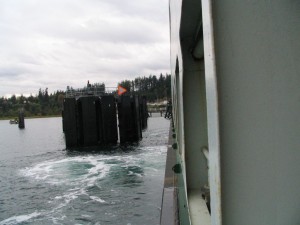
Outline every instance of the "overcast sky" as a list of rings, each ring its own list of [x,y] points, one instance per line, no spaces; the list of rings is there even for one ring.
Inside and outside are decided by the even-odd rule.
[[[65,90],[67,85],[76,88],[83,87],[89,79],[91,83],[103,82],[108,86],[115,87],[119,81],[126,79],[132,79],[138,76],[147,76],[151,74],[170,73],[169,56],[169,29],[168,0],[39,0],[0,0],[0,96],[15,94],[36,94],[39,88],[44,89],[48,87],[50,93],[59,90]]]

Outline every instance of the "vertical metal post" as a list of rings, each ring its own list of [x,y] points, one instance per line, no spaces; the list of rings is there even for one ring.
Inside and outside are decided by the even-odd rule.
[[[215,63],[214,40],[213,26],[212,11],[212,0],[202,0],[202,9],[203,31],[204,51],[205,71],[206,93],[207,102],[208,136],[209,150],[210,148],[209,159],[209,170],[211,206],[211,225],[222,225],[221,199],[221,186],[220,163],[220,149],[219,126],[218,98],[217,90],[217,86],[216,67]]]

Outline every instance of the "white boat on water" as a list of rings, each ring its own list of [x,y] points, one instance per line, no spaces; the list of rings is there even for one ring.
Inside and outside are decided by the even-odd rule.
[[[8,122],[11,124],[18,124],[18,120],[17,119],[13,119]]]

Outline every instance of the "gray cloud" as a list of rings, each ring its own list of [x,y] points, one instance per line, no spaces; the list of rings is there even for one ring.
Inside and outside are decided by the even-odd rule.
[[[156,74],[169,72],[169,37],[168,14],[168,0],[133,0],[129,1],[111,0],[45,0],[41,1],[33,0],[0,0],[0,96],[15,93],[36,93],[38,89],[48,87],[51,92],[59,89],[63,89],[67,86],[81,87],[88,79],[92,82],[105,82],[107,86],[116,86],[117,82],[126,79],[132,79],[136,76],[146,76],[150,74]]]

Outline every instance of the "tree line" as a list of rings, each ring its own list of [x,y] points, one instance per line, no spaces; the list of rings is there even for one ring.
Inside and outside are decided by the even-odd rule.
[[[20,96],[13,95],[9,98],[1,97],[0,100],[0,118],[14,117],[18,117],[19,110],[23,108],[25,112],[25,116],[29,117],[40,116],[48,116],[61,115],[62,108],[65,91],[56,91],[50,94],[48,92],[48,88],[43,90],[41,88],[35,96],[31,95],[28,97],[22,95]]]
[[[23,95],[19,96],[13,95],[8,98],[4,97],[0,97],[0,118],[14,118],[18,116],[19,110],[23,108],[25,112],[25,117],[44,116],[50,116],[61,115],[63,104],[63,100],[69,92],[75,91],[80,89],[75,90],[71,87],[67,87],[67,91],[58,90],[53,93],[49,93],[47,88],[43,89],[39,89],[36,95],[31,95],[27,97]],[[152,75],[147,76],[149,77],[139,77],[132,80],[123,80],[118,84],[127,89],[127,94],[135,93],[146,96],[149,102],[153,102],[159,100],[165,100],[171,97],[171,76],[167,74],[165,75],[160,74],[160,76]],[[91,84],[90,85],[88,81],[88,85],[79,90],[86,92],[94,88],[98,90],[105,90],[105,83],[99,83]]]
[[[171,75],[167,74],[166,75],[160,74],[159,78],[155,75],[151,75],[147,77],[138,77],[133,80],[125,80],[119,83],[122,87],[126,88],[126,90],[132,93],[133,92],[140,94],[138,95],[143,95],[147,97],[148,102],[154,102],[160,100],[166,100],[170,98],[171,96]]]

